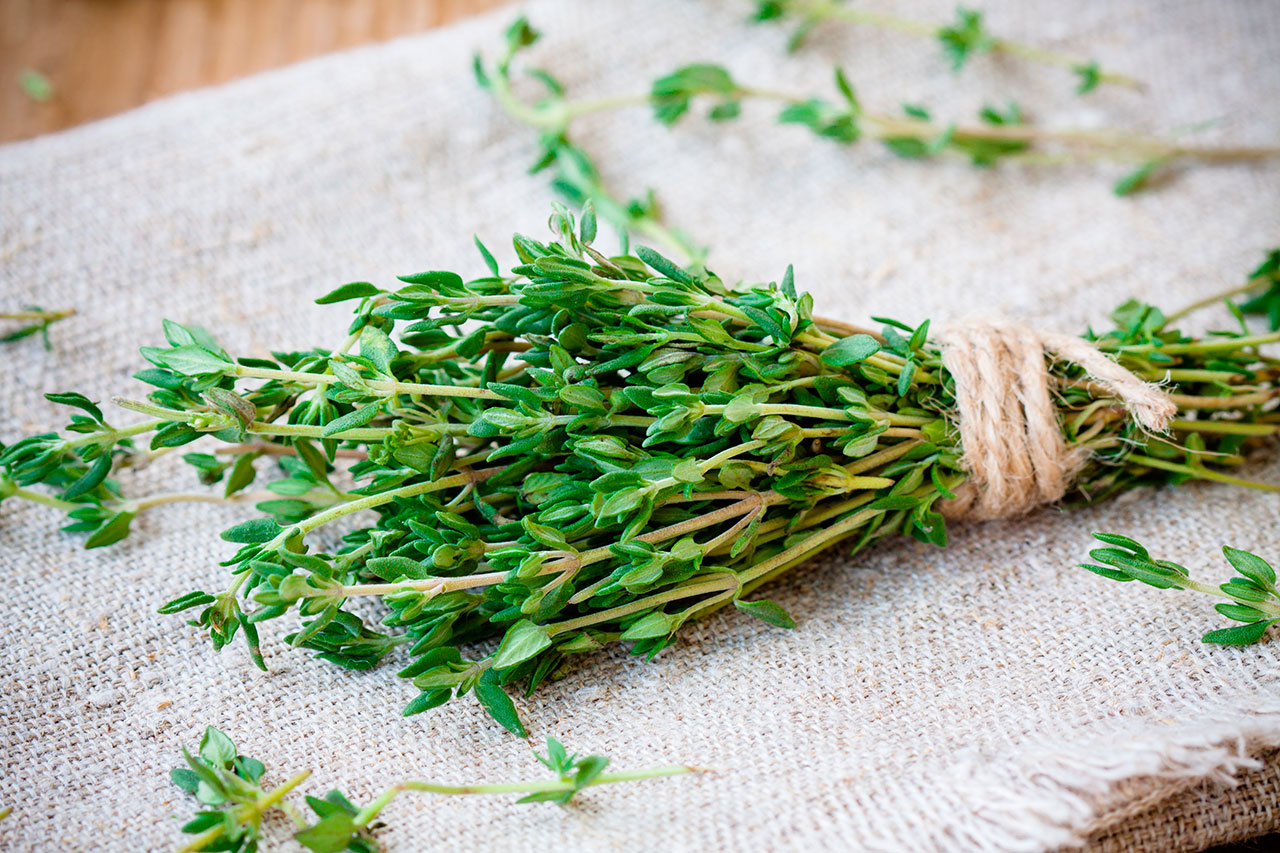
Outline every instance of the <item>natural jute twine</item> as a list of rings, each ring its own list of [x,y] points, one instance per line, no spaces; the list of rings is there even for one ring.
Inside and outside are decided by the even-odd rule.
[[[1039,332],[1019,324],[971,321],[941,330],[938,336],[943,364],[954,379],[963,461],[971,477],[941,509],[948,518],[996,519],[1017,516],[1062,498],[1087,459],[1087,453],[1066,443],[1050,391],[1047,355],[1081,366],[1090,380],[1114,395],[1141,426],[1153,432],[1164,432],[1178,408],[1158,386],[1143,381],[1084,339],[1068,335]]]

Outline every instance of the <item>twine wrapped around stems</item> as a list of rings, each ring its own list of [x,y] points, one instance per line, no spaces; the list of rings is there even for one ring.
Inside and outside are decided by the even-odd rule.
[[[947,517],[985,520],[1020,516],[1039,506],[1061,499],[1088,458],[1086,451],[1067,445],[1050,392],[1047,356],[1059,358],[1081,367],[1092,381],[1115,395],[1144,429],[1163,433],[1178,408],[1158,386],[1141,380],[1084,339],[1064,334],[1038,332],[1022,324],[975,320],[951,326],[939,332],[943,363],[954,379],[963,459],[972,476],[957,492],[957,497],[940,507]]]

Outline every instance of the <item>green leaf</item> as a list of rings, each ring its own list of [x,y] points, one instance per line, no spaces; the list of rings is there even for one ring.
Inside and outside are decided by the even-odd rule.
[[[268,670],[261,652],[259,635],[256,626],[245,613],[239,612],[237,616],[245,637],[247,649],[251,659],[257,668],[264,672]]]
[[[221,537],[224,541],[243,544],[259,544],[269,542],[282,532],[283,528],[270,518],[260,518],[238,524],[222,532]]]
[[[162,329],[165,337],[171,347],[199,344],[194,334],[184,326],[167,318],[162,320]]]
[[[984,28],[982,12],[958,7],[956,23],[938,30],[937,37],[954,70],[960,70],[972,56],[991,51],[995,45],[995,38]]]
[[[1264,588],[1271,589],[1275,588],[1276,578],[1275,572],[1265,560],[1249,552],[1227,546],[1223,546],[1223,553],[1232,566],[1243,576],[1253,581]]]
[[[262,762],[250,757],[239,755],[235,760],[234,765],[234,769],[237,774],[255,784],[257,784],[262,776],[265,772],[265,767]]]
[[[252,483],[256,476],[256,470],[253,464],[256,454],[252,453],[246,453],[237,457],[227,480],[224,493],[228,497],[240,491]]]
[[[747,601],[737,600],[733,603],[737,609],[754,616],[773,626],[788,629],[794,629],[796,625],[795,621],[783,607],[772,601],[768,600]]]
[[[376,295],[383,292],[370,282],[352,282],[338,287],[315,300],[318,305],[330,304],[357,298],[363,298]]]
[[[579,789],[586,787],[604,771],[609,763],[609,759],[603,756],[591,755],[583,758],[577,764],[577,771],[574,777],[574,784]]]
[[[1227,618],[1240,622],[1253,622],[1266,619],[1267,614],[1255,608],[1235,603],[1217,603],[1214,609]]]
[[[1079,566],[1099,575],[1112,580],[1120,582],[1129,582],[1135,580],[1127,574],[1113,569],[1091,564],[1079,564]]]
[[[122,511],[114,515],[89,536],[85,543],[85,549],[104,547],[119,541],[127,536],[131,521],[137,513],[128,511]]]
[[[198,431],[186,423],[175,422],[166,424],[157,430],[150,443],[151,449],[156,449],[181,446],[201,438],[205,433]]]
[[[348,814],[354,817],[359,811],[338,789],[332,789],[325,794],[323,799],[310,796],[305,798],[309,806],[322,818],[335,814]]]
[[[1153,159],[1143,164],[1138,168],[1118,180],[1113,187],[1114,194],[1121,197],[1133,194],[1146,186],[1152,175],[1163,163],[1163,159]]]
[[[880,344],[870,335],[862,334],[856,334],[840,340],[825,349],[820,355],[822,362],[835,367],[843,367],[862,362],[879,352],[881,348]]]
[[[479,702],[488,714],[508,731],[520,737],[527,737],[528,733],[519,718],[514,704],[506,692],[497,682],[497,678],[489,679],[482,677],[481,681],[475,685],[474,691]],[[494,671],[490,670],[485,676],[489,675]]]
[[[677,264],[649,247],[643,246],[635,246],[635,253],[643,262],[666,278],[679,283],[689,285],[694,283],[693,278]]]
[[[399,280],[409,284],[422,286],[435,293],[455,293],[464,290],[462,278],[455,273],[448,271],[427,271],[410,275],[398,276]]]
[[[103,413],[99,407],[82,394],[75,392],[59,392],[44,394],[46,400],[58,404],[71,406],[82,409],[96,421],[100,423],[104,421]]]
[[[180,612],[194,607],[206,605],[216,601],[215,597],[207,593],[199,591],[193,591],[170,601],[159,608],[157,612],[163,614],[170,614]]]
[[[807,127],[818,136],[844,144],[852,144],[862,137],[856,113],[850,109],[842,109],[820,99],[810,99],[803,102],[790,104],[782,109],[778,116],[778,122],[784,124],[799,124]]]
[[[183,375],[195,377],[224,374],[235,366],[220,356],[202,347],[195,345],[186,345],[159,352],[157,359],[161,365]]]
[[[391,375],[391,365],[399,353],[397,348],[385,331],[373,326],[366,326],[361,330],[360,339],[360,354],[371,361],[381,373]]]
[[[1266,256],[1263,261],[1248,277],[1248,282],[1257,284],[1258,289],[1251,292],[1251,297],[1240,305],[1240,310],[1247,314],[1263,315],[1267,317],[1269,326],[1272,331],[1280,329],[1280,249],[1273,249]]]
[[[1233,577],[1225,583],[1220,585],[1219,589],[1231,597],[1241,601],[1257,602],[1268,601],[1271,597],[1271,592],[1242,577]]]
[[[560,531],[547,525],[539,524],[533,520],[531,516],[525,516],[521,521],[521,525],[532,538],[545,547],[558,550],[569,550],[565,535]]]
[[[563,402],[580,410],[591,412],[604,412],[608,407],[604,396],[597,388],[585,385],[569,385],[559,390],[558,395]]]
[[[736,395],[725,405],[722,415],[725,420],[735,424],[744,423],[760,417],[760,408],[753,393],[744,392]]]
[[[594,207],[589,199],[582,210],[579,226],[579,241],[585,245],[589,245],[596,239],[597,233],[597,220]]]
[[[672,471],[672,477],[682,483],[698,483],[702,481],[704,477],[701,465],[696,459],[687,459],[675,465]]]
[[[111,452],[106,452],[97,458],[83,475],[72,484],[62,495],[62,500],[71,501],[92,491],[100,485],[111,471],[113,458]]]
[[[1085,63],[1073,65],[1072,70],[1080,79],[1076,92],[1079,96],[1095,91],[1101,81],[1101,70],[1096,60]]]
[[[477,236],[473,235],[473,240],[477,249],[481,255],[486,266],[495,278],[500,277],[501,273],[500,268],[496,260],[492,254]]]
[[[48,77],[36,70],[28,68],[22,70],[18,77],[18,85],[22,92],[31,100],[40,103],[45,103],[52,100],[56,93],[55,87]]]
[[[621,640],[639,640],[665,637],[669,635],[679,626],[676,617],[660,611],[656,611],[646,615],[631,625],[621,636]]]
[[[452,691],[447,688],[425,690],[407,704],[402,711],[402,716],[412,716],[442,705],[451,698]]]
[[[732,99],[740,90],[727,70],[721,66],[703,63],[688,65],[655,80],[651,87],[650,98],[656,120],[665,125],[672,125],[687,112],[694,97],[701,95],[719,96],[721,100]]]
[[[1148,558],[1149,554],[1146,548],[1138,542],[1128,537],[1117,534],[1101,532],[1095,532],[1091,535],[1096,539],[1105,543],[1127,549],[1133,552],[1138,556],[1142,558]]]
[[[853,87],[848,80],[843,68],[837,66],[834,71],[834,76],[836,87],[846,101],[853,110],[859,111],[861,108]]]
[[[387,580],[395,580],[402,579],[419,580],[424,579],[430,575],[429,569],[420,562],[407,557],[397,555],[386,557],[375,557],[367,560],[366,565],[371,572]]]
[[[338,853],[346,848],[351,841],[355,829],[352,816],[345,813],[336,813],[324,818],[317,823],[294,834],[295,840],[315,853]]]
[[[170,777],[173,783],[188,793],[194,795],[199,787],[200,779],[194,772],[186,768],[175,768],[170,771]]]
[[[553,643],[546,626],[536,624],[529,620],[520,620],[508,629],[493,659],[493,669],[506,669],[517,665],[533,657]]]
[[[1271,619],[1209,632],[1202,637],[1202,642],[1211,644],[1228,645],[1247,645],[1259,641],[1265,633],[1267,629],[1277,619]]]
[[[199,755],[208,763],[216,767],[229,767],[236,757],[236,749],[229,737],[216,728],[208,726],[204,734],[199,747]]]
[[[345,431],[354,429],[364,426],[374,419],[383,410],[383,403],[375,402],[354,410],[328,423],[322,431],[322,436],[327,437],[337,435]]]
[[[540,38],[540,33],[531,27],[525,16],[521,15],[515,19],[506,32],[506,39],[509,52],[513,54],[523,48],[533,44]]]

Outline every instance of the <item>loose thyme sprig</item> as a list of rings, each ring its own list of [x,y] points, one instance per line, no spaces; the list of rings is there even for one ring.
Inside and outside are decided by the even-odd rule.
[[[572,142],[568,134],[570,123],[579,116],[625,106],[646,103],[647,97],[570,102],[565,99],[563,87],[549,72],[536,68],[526,71],[546,88],[545,96],[529,103],[520,100],[511,88],[512,61],[521,51],[538,40],[541,36],[520,16],[507,30],[504,50],[490,70],[478,53],[474,58],[474,72],[479,85],[490,92],[498,103],[509,115],[539,132],[540,150],[531,172],[552,170],[552,186],[573,206],[580,207],[590,203],[605,220],[618,228],[623,252],[627,251],[631,235],[657,242],[692,260],[702,260],[706,252],[689,235],[664,223],[652,189],[639,198],[621,198],[606,187],[594,162],[586,151]]]
[[[310,769],[298,773],[279,786],[264,789],[260,781],[267,770],[261,761],[239,754],[230,738],[216,728],[207,727],[196,756],[183,749],[186,766],[170,771],[172,782],[208,807],[183,826],[181,831],[194,836],[179,851],[228,850],[252,852],[261,839],[261,819],[272,810],[282,811],[295,825],[294,839],[316,853],[336,853],[345,849],[354,853],[376,853],[380,848],[372,833],[377,816],[402,792],[417,791],[440,795],[525,794],[518,803],[551,802],[564,805],[587,787],[694,773],[696,768],[679,765],[608,774],[604,773],[610,761],[605,756],[570,756],[556,738],[547,737],[547,756],[534,756],[555,774],[554,780],[470,785],[446,785],[412,779],[394,784],[365,807],[357,808],[338,789],[331,790],[322,798],[307,796],[305,801],[317,818],[314,823],[284,798],[311,775]]]
[[[788,43],[788,49],[794,51],[815,28],[827,23],[836,22],[870,26],[916,36],[928,37],[937,41],[954,70],[959,71],[975,56],[991,53],[1000,53],[1030,62],[1066,69],[1077,77],[1077,94],[1087,94],[1102,84],[1112,84],[1135,89],[1143,89],[1143,84],[1129,76],[1103,70],[1095,60],[1088,60],[1045,48],[997,37],[988,30],[981,11],[962,7],[957,8],[955,20],[949,24],[937,24],[852,6],[838,0],[752,0],[756,8],[752,16],[754,22],[791,20],[797,25]]]
[[[137,375],[155,388],[146,402],[126,401],[152,419],[131,428],[114,429],[81,397],[61,398],[82,410],[74,440],[50,434],[18,442],[0,456],[11,495],[100,515],[122,498],[105,483],[67,499],[67,492],[96,465],[114,470],[131,459],[130,438],[149,432],[158,450],[213,436],[238,460],[228,467],[219,454],[189,454],[202,478],[247,482],[255,459],[275,459],[286,474],[258,517],[226,529],[222,538],[239,545],[225,590],[191,592],[163,606],[163,613],[193,610],[218,649],[242,633],[257,664],[264,667],[256,626],[296,610],[302,625],[285,639],[343,667],[367,670],[401,645],[410,662],[399,672],[420,691],[404,713],[418,713],[470,692],[506,729],[525,733],[506,687],[519,683],[533,691],[569,657],[620,641],[649,657],[673,642],[683,624],[730,604],[782,628],[796,623],[780,606],[752,598],[756,588],[843,539],[857,550],[884,536],[905,534],[942,546],[947,534],[938,507],[966,478],[954,429],[954,389],[925,323],[914,326],[887,319],[877,332],[819,319],[788,271],[780,281],[731,288],[702,266],[683,267],[642,246],[631,256],[607,257],[594,248],[595,216],[552,215],[554,243],[514,237],[518,265],[504,275],[486,248],[481,253],[489,273],[470,281],[441,270],[406,276],[395,291],[364,283],[347,284],[318,301],[355,303],[355,319],[340,347],[236,359],[201,332],[166,323],[168,346],[142,348],[153,367]],[[1171,329],[1158,309],[1131,301],[1112,314],[1117,328],[1087,337],[1139,376],[1164,382],[1180,411],[1169,435],[1143,434],[1117,402],[1068,363],[1051,367],[1065,441],[1091,455],[1069,499],[1095,501],[1139,485],[1204,479],[1270,489],[1229,472],[1280,429],[1274,410],[1280,361],[1258,351],[1280,335],[1222,331],[1198,340]],[[379,629],[350,611],[349,600],[375,596],[390,609]],[[315,550],[314,533],[341,521],[349,532],[332,552]],[[340,461],[359,485],[345,492],[331,486]],[[35,490],[41,482],[63,492],[56,498]]]
[[[1280,156],[1280,148],[1264,146],[1198,146],[1112,129],[1053,129],[1026,124],[1017,104],[982,109],[978,123],[966,125],[944,124],[934,121],[929,110],[919,105],[904,105],[900,115],[867,110],[841,69],[834,69],[835,97],[818,97],[739,82],[722,66],[703,63],[684,66],[654,81],[649,93],[587,101],[568,101],[561,84],[544,68],[529,71],[547,88],[544,95],[531,103],[519,100],[512,91],[513,58],[540,37],[522,17],[508,31],[505,51],[491,70],[477,57],[476,76],[511,116],[541,131],[543,153],[534,169],[556,166],[556,184],[574,204],[590,198],[608,221],[666,244],[687,247],[689,257],[702,257],[683,235],[666,233],[650,201],[619,205],[600,192],[598,173],[583,152],[569,142],[568,131],[573,121],[588,114],[648,104],[659,122],[670,126],[688,113],[695,99],[712,101],[706,116],[714,122],[738,118],[745,100],[781,103],[778,121],[803,125],[818,136],[848,146],[865,138],[879,141],[894,154],[909,159],[929,159],[941,155],[960,156],[980,167],[1006,161],[1038,166],[1111,159],[1138,165],[1113,186],[1118,195],[1127,195],[1147,186],[1158,170],[1181,161],[1226,162]]]
[[[1277,588],[1275,571],[1265,560],[1249,552],[1227,546],[1223,546],[1223,554],[1238,574],[1217,587],[1193,580],[1184,566],[1170,561],[1154,559],[1143,545],[1130,538],[1116,534],[1094,533],[1094,537],[1110,546],[1091,550],[1090,557],[1105,565],[1081,564],[1083,568],[1107,578],[1123,582],[1137,580],[1160,589],[1189,589],[1210,596],[1227,599],[1227,603],[1216,604],[1214,609],[1227,618],[1245,624],[1208,632],[1202,638],[1202,642],[1225,645],[1247,645],[1261,640],[1269,626],[1280,620],[1280,592]]]
[[[0,321],[22,321],[28,324],[0,336],[0,343],[13,342],[40,333],[46,350],[52,349],[47,330],[51,324],[76,314],[74,309],[48,310],[32,305],[30,308],[18,311],[0,312]]]
[[[1264,260],[1249,276],[1245,285],[1224,295],[1228,299],[1237,295],[1248,295],[1248,299],[1239,306],[1244,313],[1265,315],[1272,330],[1280,330],[1280,249],[1273,249]]]

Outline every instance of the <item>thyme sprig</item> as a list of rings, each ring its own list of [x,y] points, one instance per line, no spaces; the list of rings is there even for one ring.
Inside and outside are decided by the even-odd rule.
[[[610,759],[595,755],[581,757],[570,755],[556,738],[547,737],[547,756],[535,754],[535,758],[555,774],[552,780],[482,784],[450,785],[418,780],[398,781],[361,809],[335,788],[320,798],[307,795],[305,799],[315,818],[308,818],[285,797],[310,777],[311,770],[300,771],[278,786],[267,788],[261,783],[267,767],[259,760],[239,754],[230,738],[215,727],[207,727],[196,755],[182,748],[186,766],[170,771],[170,779],[206,807],[182,827],[182,832],[194,836],[179,851],[254,851],[260,841],[262,819],[273,810],[281,811],[297,828],[292,837],[313,853],[376,853],[380,848],[373,834],[378,816],[396,797],[409,790],[447,796],[521,793],[518,803],[551,802],[564,805],[587,787],[694,773],[697,769],[681,765],[605,774]]]
[[[40,335],[46,350],[52,349],[48,332],[49,325],[74,315],[75,309],[47,310],[35,305],[22,310],[0,312],[0,321],[18,321],[27,323],[0,336],[0,343],[14,342],[36,334]]]
[[[1003,54],[1025,61],[1069,70],[1077,79],[1077,94],[1087,94],[1103,83],[1138,89],[1144,88],[1141,82],[1130,76],[1103,70],[1096,60],[1085,59],[1039,46],[997,37],[987,28],[984,15],[980,10],[958,7],[955,19],[949,23],[933,23],[854,6],[837,0],[750,0],[756,7],[750,19],[757,22],[774,21],[791,21],[797,25],[787,43],[790,51],[798,49],[813,30],[827,23],[842,23],[875,27],[909,35],[926,37],[937,41],[952,68],[959,72],[973,57],[992,53]]]
[[[571,102],[566,100],[564,87],[546,69],[532,68],[525,71],[545,88],[545,95],[531,102],[523,101],[515,94],[512,77],[514,60],[523,50],[539,40],[540,35],[522,15],[506,31],[504,49],[491,68],[478,53],[474,58],[473,68],[478,85],[490,93],[507,114],[539,132],[539,151],[530,172],[550,171],[553,187],[575,208],[590,203],[602,218],[618,228],[623,252],[627,251],[631,235],[659,243],[694,261],[705,258],[705,250],[683,231],[666,225],[652,189],[635,198],[621,197],[606,186],[594,161],[585,150],[570,140],[569,131],[572,121],[584,115],[649,102],[646,96]]]
[[[1280,157],[1280,148],[1265,146],[1202,146],[1114,129],[1049,128],[1028,124],[1017,104],[983,107],[975,123],[961,125],[936,121],[929,109],[917,104],[903,104],[900,115],[866,108],[842,69],[834,68],[834,91],[825,97],[785,91],[739,81],[723,66],[707,63],[688,64],[654,80],[648,93],[581,101],[568,100],[563,86],[547,69],[529,69],[545,90],[533,101],[520,100],[514,93],[512,77],[515,57],[541,37],[522,17],[508,29],[504,51],[491,68],[477,55],[475,65],[477,78],[509,115],[539,131],[542,151],[533,170],[555,166],[554,184],[575,205],[591,198],[604,218],[640,235],[682,248],[689,257],[702,257],[685,236],[665,229],[650,198],[620,204],[601,191],[598,172],[582,150],[568,141],[571,123],[586,115],[648,104],[658,122],[670,127],[690,112],[696,101],[711,102],[706,114],[713,123],[739,118],[746,100],[779,104],[778,123],[800,125],[822,138],[848,147],[864,139],[876,140],[897,156],[908,159],[931,159],[941,156],[961,157],[982,168],[1001,162],[1046,165],[1113,160],[1137,165],[1113,185],[1115,193],[1126,196],[1150,184],[1156,172],[1179,162],[1226,162]]]
[[[928,327],[883,319],[877,331],[820,319],[789,271],[778,281],[730,287],[702,265],[684,267],[645,247],[610,258],[595,248],[596,217],[556,208],[551,219],[555,242],[513,238],[518,264],[506,274],[483,246],[484,275],[468,280],[444,270],[408,275],[391,291],[365,282],[344,285],[317,301],[354,303],[355,317],[340,347],[234,358],[202,331],[165,323],[166,347],[143,347],[148,401],[122,401],[151,419],[126,429],[109,426],[94,403],[71,393],[55,399],[77,408],[69,438],[50,433],[22,440],[0,453],[0,495],[37,500],[68,512],[93,545],[128,532],[113,474],[137,453],[131,441],[148,433],[155,451],[214,437],[228,454],[194,453],[186,457],[206,482],[225,476],[231,491],[251,481],[260,459],[283,474],[267,487],[281,497],[258,504],[262,514],[222,532],[236,546],[225,590],[190,592],[162,606],[162,613],[191,612],[218,649],[242,634],[256,663],[265,668],[257,626],[293,613],[302,623],[286,640],[346,669],[373,668],[399,646],[409,661],[399,672],[420,691],[403,712],[414,715],[470,692],[510,732],[525,733],[508,686],[533,690],[573,656],[620,642],[649,657],[673,642],[683,624],[730,605],[782,628],[796,623],[781,606],[754,596],[758,588],[835,543],[848,540],[855,551],[885,536],[908,535],[941,547],[948,539],[939,507],[966,479],[954,423],[954,391]],[[1115,329],[1086,336],[1138,375],[1164,382],[1181,411],[1170,435],[1148,435],[1134,426],[1120,405],[1068,363],[1052,366],[1054,390],[1066,441],[1091,455],[1069,500],[1095,501],[1137,486],[1202,479],[1273,489],[1230,472],[1280,429],[1274,410],[1280,361],[1258,351],[1280,337],[1241,329],[1194,338],[1171,328],[1158,308],[1130,301],[1114,312]],[[314,534],[341,521],[346,532],[338,548],[317,551]],[[347,606],[366,597],[386,606],[380,627]],[[340,464],[358,485],[346,491],[332,485]]]
[[[1250,552],[1223,545],[1223,554],[1237,574],[1226,582],[1216,586],[1191,579],[1187,568],[1171,561],[1155,559],[1142,544],[1128,537],[1109,533],[1095,533],[1094,537],[1108,546],[1091,550],[1090,557],[1103,565],[1081,564],[1083,568],[1109,579],[1124,582],[1136,580],[1159,589],[1188,589],[1205,595],[1228,600],[1215,605],[1215,610],[1229,619],[1243,624],[1206,633],[1201,640],[1206,643],[1225,645],[1245,645],[1260,641],[1270,626],[1280,620],[1280,591],[1276,587],[1276,573],[1267,561]]]

